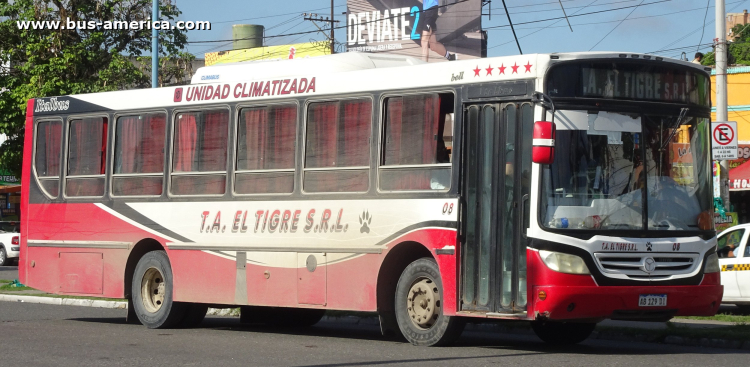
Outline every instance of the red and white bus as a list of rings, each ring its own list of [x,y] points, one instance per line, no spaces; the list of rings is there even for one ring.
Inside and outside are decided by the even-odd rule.
[[[233,64],[201,68],[188,86],[31,99],[28,103],[24,165],[20,277],[23,284],[52,293],[129,299],[129,315],[152,329],[200,323],[209,305],[241,305],[242,319],[302,325],[316,323],[327,309],[378,312],[383,332],[399,332],[416,345],[440,345],[455,340],[467,318],[527,320],[545,342],[574,344],[586,338],[601,319],[666,320],[677,315],[714,315],[722,297],[713,224],[709,134],[710,76],[700,65],[643,54],[593,53],[536,54],[429,64],[407,57],[350,53],[307,59]]]

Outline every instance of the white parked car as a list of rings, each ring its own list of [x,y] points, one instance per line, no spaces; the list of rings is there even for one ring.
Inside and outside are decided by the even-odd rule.
[[[7,232],[0,230],[0,266],[8,265],[12,262],[18,263],[17,262],[19,258],[20,250],[20,233],[16,232]]]
[[[736,305],[742,308],[750,310],[750,245],[748,242],[750,239],[750,224],[741,224],[727,229],[720,233],[718,237],[718,249],[719,263],[721,267],[721,283],[724,287],[724,292],[722,302]]]

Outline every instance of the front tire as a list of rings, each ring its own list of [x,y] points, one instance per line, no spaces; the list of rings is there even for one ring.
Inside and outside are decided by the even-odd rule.
[[[580,343],[589,337],[593,331],[596,325],[595,323],[558,322],[547,321],[535,321],[530,324],[536,335],[546,343],[554,345],[571,345]]]
[[[432,258],[422,258],[413,262],[406,267],[399,279],[396,290],[395,304],[396,318],[400,329],[404,337],[411,343],[418,346],[438,346],[450,344],[458,338],[463,330],[465,322],[460,317],[444,315],[442,300],[443,290],[438,265]]]
[[[160,328],[168,328],[176,326],[185,319],[186,305],[173,301],[173,277],[170,262],[165,251],[153,251],[147,253],[141,258],[136,266],[133,277],[131,291],[134,310],[141,323],[149,328],[155,329]]]

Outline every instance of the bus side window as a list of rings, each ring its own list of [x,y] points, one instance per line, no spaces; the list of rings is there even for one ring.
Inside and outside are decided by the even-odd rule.
[[[229,111],[225,109],[177,113],[175,120],[173,148],[174,152],[172,165],[171,192],[176,195],[223,195],[226,190],[226,172],[228,139]]]
[[[36,133],[35,162],[35,173],[43,189],[52,198],[59,196],[59,183],[62,134],[62,122],[58,120],[56,121],[43,121],[38,123]]]
[[[86,118],[70,120],[69,125],[67,178],[65,192],[68,197],[99,197],[104,195],[105,170],[107,138],[107,131],[108,117],[87,117]]]
[[[164,151],[166,136],[166,113],[146,113],[138,115],[122,116],[117,118],[115,129],[115,141],[113,181],[112,185],[113,195],[128,196],[128,195],[157,196],[162,194],[163,182]]]
[[[278,105],[266,107],[246,108],[240,109],[237,142],[237,156],[235,182],[235,194],[276,194],[293,193],[294,187],[295,147],[297,124],[297,105]]]
[[[385,102],[385,120],[383,138],[383,149],[380,161],[380,189],[385,190],[447,190],[450,186],[453,134],[454,100],[453,94],[434,94],[426,94],[387,98]]]
[[[306,131],[304,186],[305,192],[363,192],[368,191],[370,151],[370,138],[372,115],[372,101],[368,99],[351,99],[339,101],[312,103],[308,107]]]

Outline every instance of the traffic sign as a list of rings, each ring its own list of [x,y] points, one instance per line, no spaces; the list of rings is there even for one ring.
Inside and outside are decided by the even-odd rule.
[[[730,121],[726,122],[712,122],[711,126],[712,146],[712,160],[729,160],[738,159],[737,123],[734,121]]]

